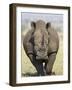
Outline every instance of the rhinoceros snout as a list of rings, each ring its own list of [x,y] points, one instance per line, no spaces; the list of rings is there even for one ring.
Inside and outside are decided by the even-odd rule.
[[[43,48],[42,50],[37,51],[36,55],[36,59],[43,59],[47,60],[48,59],[47,52],[47,50],[46,52]]]

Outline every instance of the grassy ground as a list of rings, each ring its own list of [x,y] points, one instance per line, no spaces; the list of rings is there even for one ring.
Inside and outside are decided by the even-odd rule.
[[[35,68],[31,63],[29,59],[25,53],[24,48],[23,50],[23,46],[22,45],[21,52],[21,56],[22,54],[21,59],[21,65],[22,63],[21,67],[22,75],[25,76],[29,76],[34,75],[35,76],[37,72]],[[61,36],[63,35],[61,34],[59,34],[60,41],[59,45],[60,43],[59,48],[55,62],[53,68],[53,72],[55,72],[57,76],[58,75],[62,75],[63,73],[63,41]]]

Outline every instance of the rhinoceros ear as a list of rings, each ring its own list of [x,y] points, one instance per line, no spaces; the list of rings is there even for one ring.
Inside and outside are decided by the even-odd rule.
[[[51,23],[49,21],[46,25],[46,29],[49,29],[47,28],[51,27]]]
[[[31,28],[34,29],[36,28],[36,23],[35,22],[31,22]]]

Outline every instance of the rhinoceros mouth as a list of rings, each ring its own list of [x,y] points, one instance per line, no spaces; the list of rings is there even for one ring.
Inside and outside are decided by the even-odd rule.
[[[39,60],[48,60],[48,56],[36,56],[36,59]]]

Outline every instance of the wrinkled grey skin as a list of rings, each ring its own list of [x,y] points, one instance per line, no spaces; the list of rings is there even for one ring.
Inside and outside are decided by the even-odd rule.
[[[57,51],[58,53],[59,43],[59,39],[56,31],[52,28],[50,23],[47,23],[47,25],[44,21],[40,20],[36,21],[38,22],[32,22],[31,25],[31,30],[28,31],[24,38],[23,43],[24,49],[27,55],[30,59],[31,62],[35,67],[38,73],[38,75],[42,76],[43,75],[50,75],[52,74],[52,70],[56,57]]]

